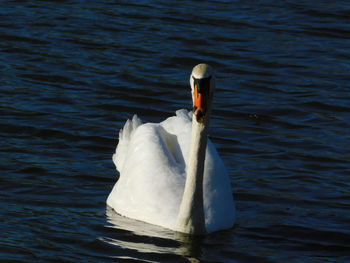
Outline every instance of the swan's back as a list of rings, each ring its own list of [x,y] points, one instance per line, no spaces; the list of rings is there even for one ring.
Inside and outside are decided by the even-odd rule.
[[[189,151],[191,136],[191,120],[192,114],[184,110],[178,110],[175,117],[171,117],[160,123],[150,123],[144,124],[136,117],[126,123],[120,135],[119,142],[113,160],[121,176],[107,199],[107,204],[122,215],[168,228],[174,229],[185,184],[187,158]],[[220,229],[231,227],[234,221],[235,211],[230,183],[226,169],[213,144],[208,140],[206,155],[203,189],[206,231],[210,232]]]

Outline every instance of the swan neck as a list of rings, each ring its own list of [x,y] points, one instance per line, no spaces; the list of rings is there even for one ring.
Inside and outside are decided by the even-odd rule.
[[[193,118],[192,123],[191,146],[190,144],[189,160],[186,172],[186,178],[185,187],[179,211],[176,228],[177,231],[190,234],[203,234],[206,232],[205,227],[203,197],[203,181],[205,157],[207,142],[208,127],[209,123],[208,118],[202,123],[198,123],[194,115]]]

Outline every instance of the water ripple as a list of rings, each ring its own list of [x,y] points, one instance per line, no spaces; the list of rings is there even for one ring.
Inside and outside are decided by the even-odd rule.
[[[1,229],[0,256],[7,262],[202,262],[287,262],[349,261],[350,198],[349,161],[350,152],[349,83],[349,5],[346,1],[324,2],[291,1],[233,2],[219,0],[207,3],[192,1],[148,2],[106,1],[92,2],[44,1],[6,1],[0,12],[0,117],[1,174],[0,179]],[[158,122],[171,115],[178,109],[192,107],[188,83],[190,69],[202,60],[212,64],[216,70],[217,84],[210,135],[229,170],[238,212],[235,228],[194,239],[177,235],[170,231],[118,216],[104,205],[106,198],[118,176],[110,157],[118,141],[118,131],[135,112],[144,121]]]

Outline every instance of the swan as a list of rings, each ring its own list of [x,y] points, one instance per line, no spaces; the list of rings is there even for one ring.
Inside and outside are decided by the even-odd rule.
[[[202,63],[193,68],[190,78],[190,82],[193,105],[193,111],[189,112],[183,109],[176,111],[176,116],[170,117],[159,123],[143,123],[135,114],[131,120],[127,120],[124,126],[119,133],[119,142],[113,156],[113,160],[120,175],[107,199],[107,205],[123,216],[168,228],[174,231],[194,235],[200,235],[211,232],[232,227],[235,220],[235,208],[230,180],[226,169],[214,146],[207,137],[210,117],[212,109],[213,96],[215,89],[215,79],[213,68],[206,64]]]

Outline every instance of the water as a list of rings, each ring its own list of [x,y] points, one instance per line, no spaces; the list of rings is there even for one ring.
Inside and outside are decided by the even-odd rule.
[[[350,261],[350,135],[350,97],[349,93],[350,49],[349,4],[345,1],[200,1],[136,1],[42,1],[3,1],[0,10],[0,146],[0,188],[0,262],[346,262]],[[106,207],[105,201],[118,176],[110,158],[117,144],[118,132],[127,118],[136,113],[145,121],[159,122],[181,108],[190,108],[189,75],[193,66],[203,60],[216,68],[218,86],[211,125],[211,137],[229,170],[237,209],[237,221],[234,228],[194,239],[176,235],[171,231],[121,217]]]

